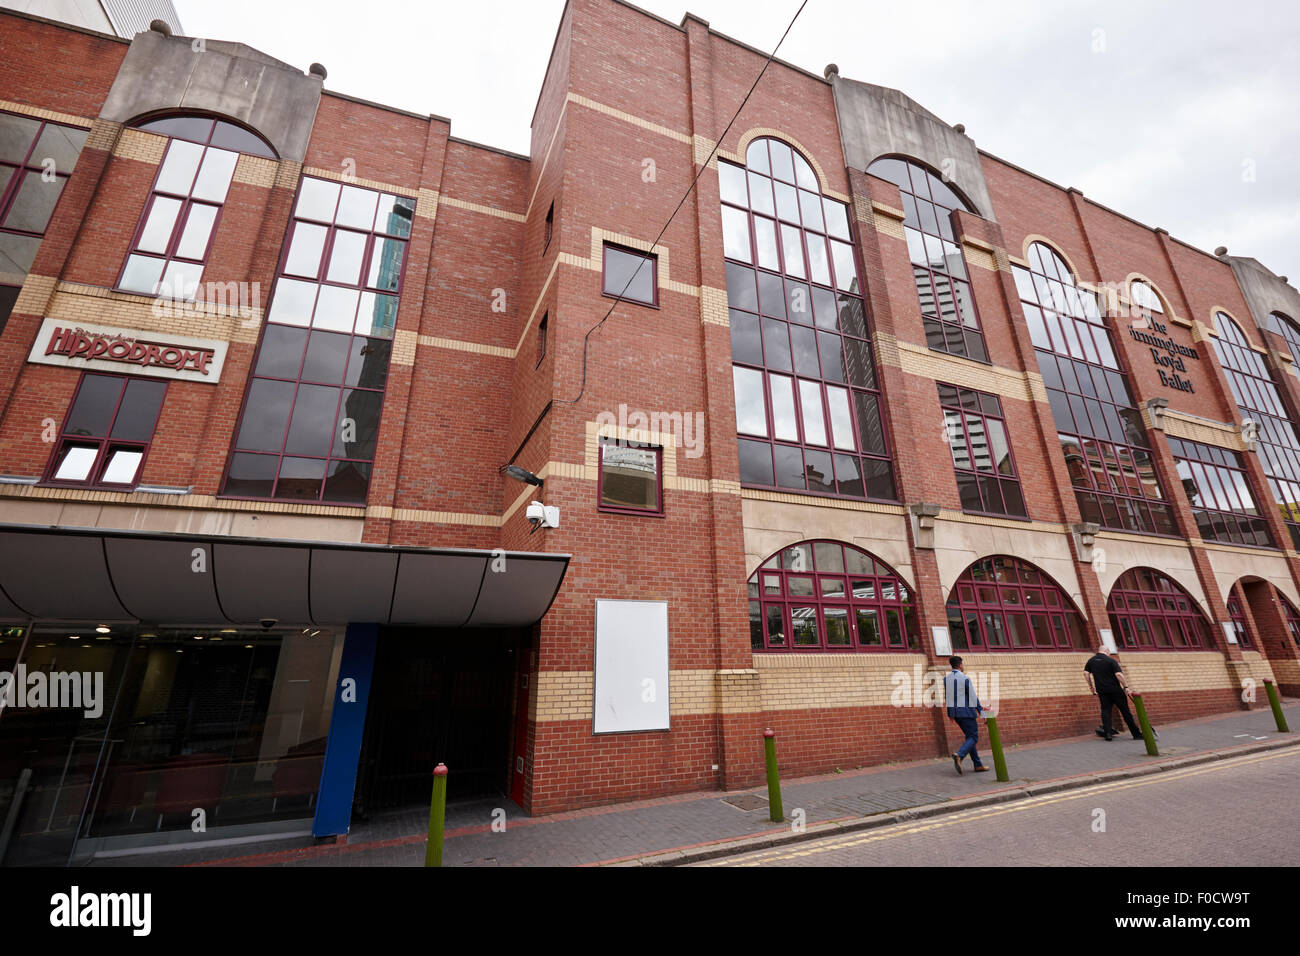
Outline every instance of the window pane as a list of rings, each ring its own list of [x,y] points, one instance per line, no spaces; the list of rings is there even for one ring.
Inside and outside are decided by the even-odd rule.
[[[296,217],[311,219],[323,222],[332,222],[340,191],[340,184],[309,177],[303,179],[294,213]]]
[[[348,289],[331,286],[321,286],[312,322],[313,327],[345,332],[351,332],[354,326],[360,292],[355,289]]]
[[[724,253],[727,257],[737,259],[749,263],[752,259],[749,231],[749,218],[747,212],[723,205],[722,214]]]
[[[351,350],[345,381],[346,385],[383,390],[386,385],[386,378],[392,346],[391,342],[384,339],[357,336],[352,339]]]
[[[310,324],[318,286],[312,283],[282,278],[278,281],[267,321],[299,326],[306,326]]]
[[[793,386],[793,380],[785,376],[771,375],[769,379],[772,395],[772,413],[775,436],[778,440],[797,441],[798,435]]]
[[[857,291],[857,278],[852,247],[846,243],[831,241],[831,246],[834,262],[836,282],[836,287],[842,291]]]
[[[67,179],[57,177],[50,181],[44,181],[41,173],[28,171],[25,175],[4,222],[6,228],[30,232],[44,232]]]
[[[327,470],[322,497],[323,501],[342,504],[364,505],[367,500],[369,480],[372,466],[364,461],[330,461]]]
[[[143,251],[152,252],[161,254],[165,253],[170,242],[177,216],[182,206],[182,200],[157,195],[153,202],[141,233],[137,248]]]
[[[767,429],[762,379],[762,373],[752,369],[733,367],[733,376],[738,432],[762,436],[768,435]]]
[[[373,459],[377,442],[383,396],[380,392],[356,389],[344,389],[338,424],[334,439],[333,455],[346,458]]]
[[[126,380],[119,377],[88,374],[83,377],[75,400],[64,426],[64,434],[97,437],[106,437],[124,387]]]
[[[232,457],[225,487],[225,494],[241,497],[261,497],[266,498],[271,496],[278,463],[278,457],[265,455],[236,454]]]
[[[393,239],[377,238],[374,244],[366,282],[369,287],[389,291],[397,291],[400,283],[405,247],[406,243]]]
[[[758,316],[733,309],[730,312],[730,334],[733,360],[758,365],[763,364],[761,336]]]
[[[604,252],[604,280],[603,291],[608,294],[653,305],[655,293],[655,268],[653,259],[606,245]]]
[[[25,161],[40,128],[40,121],[30,118],[7,114],[0,114],[0,160],[20,164]]]
[[[347,335],[318,331],[311,334],[301,375],[303,381],[333,384],[338,384],[342,382],[351,347],[351,338]],[[292,377],[297,378],[296,369]]]
[[[285,446],[285,454],[323,456],[329,455],[334,439],[334,428],[339,405],[340,389],[314,385],[300,385],[293,406],[292,418]]]
[[[723,201],[733,203],[742,206],[748,206],[748,198],[745,180],[745,171],[740,167],[730,163],[718,162],[718,171],[721,197]]]
[[[138,449],[127,449],[118,448],[110,450],[108,461],[100,481],[106,484],[129,484],[134,481],[143,457],[143,452]]]
[[[354,227],[368,231],[372,229],[376,214],[376,206],[379,196],[377,192],[352,186],[343,186],[335,220],[338,225]]]
[[[318,459],[284,458],[281,464],[279,478],[274,497],[292,500],[317,500],[320,496],[326,462]]]
[[[148,294],[154,294],[160,280],[165,263],[162,259],[133,255],[128,258],[120,284],[122,289]]]
[[[192,263],[173,260],[165,266],[158,294],[179,299],[194,300],[204,267],[202,263]]]
[[[781,237],[782,249],[785,259],[785,270],[788,275],[800,278],[806,278],[807,274],[800,229],[784,224],[781,227]]]
[[[159,192],[165,192],[180,195],[189,195],[197,171],[204,152],[204,147],[194,143],[175,139],[170,141],[154,189]]]
[[[28,273],[40,244],[40,239],[34,237],[0,234],[0,282],[20,286]]]
[[[359,307],[355,324],[355,331],[359,334],[391,338],[394,334],[398,303],[398,296],[386,295],[367,292],[361,294]]]
[[[98,453],[98,446],[88,446],[68,444],[63,447],[53,478],[60,481],[85,481],[89,477]]]
[[[652,449],[627,447],[605,442],[602,446],[601,489],[601,504],[612,507],[629,508],[644,510],[658,510],[658,453]]]
[[[379,199],[374,231],[394,236],[406,237],[410,235],[412,221],[417,201],[408,197],[401,197],[383,193]],[[327,497],[329,495],[327,482]]]
[[[738,444],[740,479],[742,483],[766,486],[775,485],[773,470],[772,449],[768,444],[751,441],[741,440]]]
[[[332,282],[337,282],[353,285],[359,284],[360,274],[366,240],[365,234],[342,230],[335,230],[334,240],[327,272],[327,279]]]
[[[283,444],[295,388],[294,383],[255,379],[250,391],[236,443],[236,447],[242,450],[280,452]]]
[[[256,134],[227,122],[217,121],[210,141],[212,145],[235,151],[268,158],[275,158],[273,152],[263,140]]]
[[[218,207],[199,204],[192,204],[186,219],[186,223],[175,253],[178,257],[190,259],[205,259],[209,241],[216,218]]]
[[[757,264],[765,269],[779,270],[780,262],[777,251],[776,228],[775,223],[771,220],[757,215],[754,219],[754,228],[757,256]]]
[[[828,386],[826,390],[834,444],[837,449],[856,450],[856,443],[853,431],[848,396],[848,392],[844,389]]]
[[[204,157],[192,193],[193,198],[219,203],[224,203],[238,157],[237,153],[209,147]]]
[[[166,389],[166,382],[133,379],[128,382],[112,426],[111,438],[143,442],[149,441],[152,437]]]
[[[802,413],[802,420],[806,444],[823,445],[827,443],[821,391],[821,387],[816,383],[800,379],[799,391]]]
[[[315,279],[319,272],[321,256],[328,233],[327,227],[306,223],[295,223],[289,251],[286,261],[285,272]]]
[[[828,646],[849,646],[851,642],[849,623],[849,612],[847,608],[832,608],[824,608],[824,616]]]
[[[267,324],[255,371],[257,375],[265,377],[294,379],[298,377],[303,360],[304,349],[307,339],[307,332],[303,330],[279,325]]]

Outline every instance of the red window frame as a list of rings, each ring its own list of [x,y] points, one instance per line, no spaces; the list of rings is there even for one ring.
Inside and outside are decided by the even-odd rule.
[[[1240,415],[1258,423],[1258,455],[1276,504],[1291,536],[1293,546],[1300,549],[1300,435],[1279,389],[1273,380],[1262,358],[1251,346],[1243,331],[1231,317],[1220,310],[1215,317],[1220,335],[1209,338],[1236,401]]]
[[[1067,593],[1045,572],[1031,563],[1006,555],[995,555],[973,562],[955,581],[946,605],[949,631],[954,651],[999,652],[1084,650],[1089,646],[1084,619]]]
[[[173,116],[169,117],[154,117],[135,125],[148,131],[150,123],[172,119],[201,119],[210,122],[204,139],[159,132],[155,135],[168,135],[168,143],[155,173],[149,196],[138,222],[115,285],[116,291],[137,295],[156,295],[174,298],[164,281],[171,262],[200,266],[196,282],[200,284],[220,226],[226,200],[233,181],[240,151],[227,146],[214,145],[213,140],[223,126],[235,126],[215,117],[203,116]],[[217,150],[236,155],[222,201],[194,198],[193,191],[210,150]],[[186,193],[165,191],[158,188],[169,158],[178,141],[202,146],[202,150]],[[180,202],[165,249],[161,252],[141,249],[140,243],[154,208],[160,200]],[[215,210],[202,255],[197,257],[179,255],[179,247],[196,206]],[[146,292],[136,288],[128,288],[123,285],[131,260],[137,257],[162,261],[162,265],[155,291]]]
[[[598,445],[598,466],[597,497],[598,511],[606,513],[639,516],[665,516],[664,497],[663,470],[664,451],[663,447],[649,444],[602,437]],[[604,449],[608,447],[617,447],[652,451],[655,455],[655,471],[656,503],[653,508],[641,508],[605,503],[604,496],[605,462]]]
[[[1110,530],[1176,537],[1180,535],[1156,469],[1144,422],[1133,401],[1128,372],[1093,292],[1079,286],[1066,261],[1044,242],[1034,242],[1028,249],[1029,269],[1013,264],[1012,270],[1078,504],[1083,520]]]
[[[827,539],[810,539],[789,546],[766,560],[748,580],[751,645],[753,652],[794,653],[884,653],[920,652],[922,647],[912,591],[895,570],[877,557],[848,543]],[[815,614],[816,642],[796,644],[795,621],[807,621],[809,610]],[[844,623],[842,633],[847,642],[830,644],[827,610]],[[875,643],[864,643],[865,636],[875,636]],[[773,626],[782,628],[774,636]]]
[[[936,382],[945,419],[945,432],[951,453],[964,512],[1029,520],[1015,462],[1007,424],[998,395]],[[1006,471],[995,461],[989,469],[978,468],[978,445],[973,437],[972,428],[985,436],[984,446],[991,461],[990,422],[994,422],[1004,436],[1007,452],[1005,459]],[[959,462],[957,442],[963,446],[969,466],[963,467]],[[968,505],[969,490],[973,490],[975,507]]]
[[[659,309],[659,288],[657,271],[658,257],[656,253],[650,253],[627,246],[606,241],[602,247],[601,283],[602,293],[604,297],[652,308]],[[608,288],[608,256],[611,251],[641,259],[650,263],[652,295],[651,299],[647,300],[618,292],[610,292]],[[640,276],[642,266],[638,266],[632,277]],[[633,282],[629,281],[625,286],[624,290],[630,289]]]
[[[1253,650],[1254,646],[1251,638],[1250,631],[1242,606],[1244,595],[1240,582],[1234,582],[1227,603],[1230,621],[1236,634],[1237,642],[1242,649]]]
[[[1300,612],[1280,590],[1275,587],[1274,590],[1282,604],[1287,628],[1294,645],[1300,650]]]
[[[1193,651],[1214,649],[1209,622],[1189,594],[1173,579],[1152,568],[1138,567],[1124,572],[1112,587],[1107,605],[1108,615],[1118,647],[1123,650]],[[1162,632],[1168,643],[1161,644],[1156,636]],[[1158,621],[1161,630],[1157,631],[1154,626]]]
[[[166,399],[169,383],[165,379],[125,375],[84,370],[81,375],[63,418],[59,435],[42,477],[42,484],[58,487],[72,487],[116,491],[132,491],[139,483]],[[114,379],[121,383],[112,414],[108,419],[104,435],[98,436],[76,434],[67,432],[68,421],[89,378]],[[162,386],[163,391],[146,441],[110,437],[126,393],[132,382],[143,382]],[[96,458],[85,480],[55,479],[64,449],[71,446],[97,447]],[[140,451],[142,456],[131,481],[119,483],[103,482],[103,475],[111,461],[111,453],[118,450]]]
[[[75,169],[76,158],[64,172],[55,166],[52,172],[59,183],[59,197],[50,208],[49,216],[40,230],[21,229],[5,225],[14,203],[29,174],[40,176],[45,174],[46,168],[35,154],[41,139],[48,127],[55,127],[80,136],[82,145],[78,146],[77,159],[89,130],[18,113],[0,110],[0,121],[9,117],[36,124],[36,128],[30,144],[20,160],[0,160],[0,171],[9,170],[9,176],[0,192],[0,233],[28,239],[35,239],[38,247],[67,187],[67,183]],[[0,333],[4,328],[21,285],[7,284],[0,285]]]
[[[905,215],[903,226],[928,345],[932,349],[986,364],[990,362],[963,248],[952,226],[952,216],[958,209],[974,213],[973,208],[953,187],[919,162],[903,156],[877,158],[867,169],[868,174],[892,182],[899,187]],[[944,317],[944,306],[950,306],[955,319]],[[943,288],[949,289],[948,302],[944,302]]]
[[[858,500],[897,501],[897,488],[875,363],[851,216],[846,205],[824,194],[811,164],[799,151],[777,138],[761,137],[748,144],[745,166],[720,161],[721,214],[726,232],[728,216],[744,218],[745,250],[725,249],[730,313],[734,385],[744,376],[760,382],[763,430],[744,429],[745,419],[757,420],[758,399],[748,415],[737,397],[737,427],[743,487]],[[777,401],[793,416],[793,433],[778,434]],[[846,437],[837,431],[833,396],[847,404]],[[821,248],[826,281],[817,275],[813,248]],[[759,222],[764,224],[772,245],[759,242]],[[775,251],[775,261],[764,261],[763,248]],[[800,312],[794,307],[801,292],[806,303]],[[819,435],[809,435],[809,424],[820,424]],[[850,448],[836,438],[852,440]]]
[[[1186,494],[1202,538],[1250,547],[1276,548],[1266,520],[1260,513],[1240,455],[1231,450],[1168,436],[1168,440]],[[1193,488],[1198,496],[1193,499]]]
[[[381,230],[379,222],[385,198],[410,204],[413,219],[414,200],[410,197],[304,175],[294,199],[294,209],[280,255],[276,279],[233,437],[222,481],[220,497],[240,500],[313,502],[334,507],[364,508],[367,502],[327,498],[330,467],[339,463],[365,472],[367,488],[373,475],[374,459],[334,454],[332,445],[327,455],[290,453],[287,449],[297,403],[304,386],[332,388],[339,392],[332,425],[336,432],[343,415],[346,396],[358,392],[377,396],[380,413],[375,422],[376,455],[390,361],[384,367],[386,380],[382,389],[362,384],[348,385],[345,373],[343,381],[318,382],[303,377],[313,333],[326,333],[374,342],[392,343],[392,330],[386,335],[357,330],[355,323],[367,294],[394,299],[394,329],[409,262],[411,225],[399,232]],[[258,382],[293,383],[294,390],[278,451],[238,446],[253,391]],[[270,328],[287,328],[304,332],[307,340],[294,378],[259,371]],[[229,490],[235,458],[276,460],[270,495],[235,494]],[[358,299],[351,329],[346,331],[317,324],[320,290],[328,288],[356,291]],[[365,235],[358,278],[354,283],[332,280],[327,276],[334,247],[339,232]],[[280,493],[282,480],[295,480],[282,473],[287,459],[323,461],[325,473],[315,498]],[[286,281],[314,286],[312,313],[305,325],[277,320],[276,299]],[[302,224],[326,229],[312,277],[287,270],[295,235]],[[379,242],[401,243],[401,261],[395,289],[369,284],[369,270]],[[376,209],[370,230],[338,222],[346,188],[376,194]],[[339,187],[328,221],[298,212],[304,184],[308,181]]]

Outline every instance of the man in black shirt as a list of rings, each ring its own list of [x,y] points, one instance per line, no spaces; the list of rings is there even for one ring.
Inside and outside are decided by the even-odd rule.
[[[1112,707],[1118,707],[1134,739],[1143,739],[1141,732],[1129,709],[1128,700],[1129,689],[1118,660],[1118,651],[1111,651],[1109,655],[1103,650],[1099,650],[1087,663],[1084,668],[1093,691],[1100,699],[1103,738],[1108,741],[1113,740]]]

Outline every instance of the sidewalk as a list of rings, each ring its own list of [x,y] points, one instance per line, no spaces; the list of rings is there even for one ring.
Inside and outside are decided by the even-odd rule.
[[[956,775],[950,758],[941,758],[782,781],[782,796],[787,822],[801,809],[811,832],[817,823],[856,826],[886,821],[863,818],[924,806],[925,813],[944,812],[943,804],[975,798],[1010,799],[1026,787],[1059,789],[1090,784],[1099,772],[1114,771],[1136,772],[1219,752],[1300,744],[1300,701],[1283,701],[1291,734],[1278,734],[1270,709],[1213,716],[1160,727],[1160,758],[1147,757],[1143,742],[1120,737],[1109,743],[1090,735],[1007,748],[1006,757],[1011,782],[999,784],[992,773]],[[694,793],[530,819],[505,798],[448,807],[444,866],[565,866],[638,861],[650,855],[706,847],[720,849],[738,841],[791,837],[791,825],[774,825],[768,818],[765,787],[742,791]],[[255,866],[423,866],[428,808],[416,808],[355,825],[346,845],[317,845],[306,837],[238,846],[214,847],[95,860],[94,866],[250,865]],[[506,832],[491,831],[495,809],[506,810]],[[990,767],[986,736],[981,733],[981,751]]]

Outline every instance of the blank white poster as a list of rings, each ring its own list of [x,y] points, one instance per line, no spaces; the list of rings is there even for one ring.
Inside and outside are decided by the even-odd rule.
[[[594,690],[594,733],[605,733],[669,729],[669,683],[667,603],[656,601],[597,600]]]

